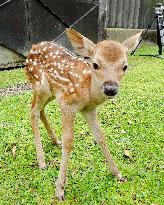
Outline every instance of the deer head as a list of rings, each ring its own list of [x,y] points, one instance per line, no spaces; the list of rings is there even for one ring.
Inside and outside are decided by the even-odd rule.
[[[122,43],[117,42],[110,40],[105,40],[95,44],[90,40],[79,33],[72,29],[67,29],[67,35],[70,41],[76,52],[86,58],[90,59],[90,63],[92,64],[92,89],[93,93],[98,95],[99,97],[103,95],[105,97],[109,98],[113,98],[118,92],[118,90],[121,80],[125,73],[128,67],[127,57],[127,53],[133,50],[136,46],[140,39],[141,32],[133,36]]]

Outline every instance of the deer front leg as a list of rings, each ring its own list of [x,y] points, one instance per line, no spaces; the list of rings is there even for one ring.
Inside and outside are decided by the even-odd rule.
[[[119,171],[112,158],[109,150],[105,141],[105,138],[98,123],[96,112],[96,110],[92,110],[92,111],[83,112],[84,115],[88,124],[90,127],[94,135],[96,141],[100,146],[104,156],[111,171],[113,175],[114,176],[120,181],[125,182],[126,180],[121,174]]]
[[[75,114],[70,111],[67,110],[67,111],[62,110],[62,156],[60,168],[59,175],[56,184],[56,192],[55,194],[57,198],[61,201],[65,200],[64,199],[64,188],[66,180],[67,164],[68,166],[69,156],[73,146],[73,134],[74,122]]]

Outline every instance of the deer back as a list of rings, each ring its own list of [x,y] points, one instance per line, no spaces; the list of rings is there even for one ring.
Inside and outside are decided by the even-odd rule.
[[[36,45],[33,45],[28,56],[26,60],[26,74],[29,80],[33,85],[38,84],[42,84],[42,82],[45,78],[50,88],[50,89],[54,95],[59,92],[62,93],[63,98],[71,99],[76,99],[81,96],[85,96],[88,91],[90,86],[91,76],[91,64],[86,61],[76,56],[60,45],[57,44],[52,41],[42,42]]]

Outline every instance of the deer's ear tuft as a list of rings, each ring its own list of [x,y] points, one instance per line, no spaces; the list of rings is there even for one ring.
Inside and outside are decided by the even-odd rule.
[[[142,29],[139,33],[129,38],[122,43],[127,49],[129,53],[130,52],[134,50],[135,50],[135,49],[138,45],[138,44],[142,37]]]
[[[66,31],[66,33],[73,47],[78,48],[78,47],[82,47],[83,45],[83,38],[84,38],[81,34],[74,30],[69,28],[67,28]]]
[[[76,31],[72,29],[68,28],[67,30],[66,28],[66,33],[73,47],[77,53],[83,56],[88,57],[92,57],[94,52],[95,44],[90,40],[82,35]]]

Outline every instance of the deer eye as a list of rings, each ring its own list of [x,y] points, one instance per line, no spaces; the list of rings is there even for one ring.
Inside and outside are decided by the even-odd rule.
[[[94,63],[93,64],[94,69],[99,69],[99,68],[98,64]]]
[[[123,71],[126,71],[128,67],[127,65],[123,67]]]

